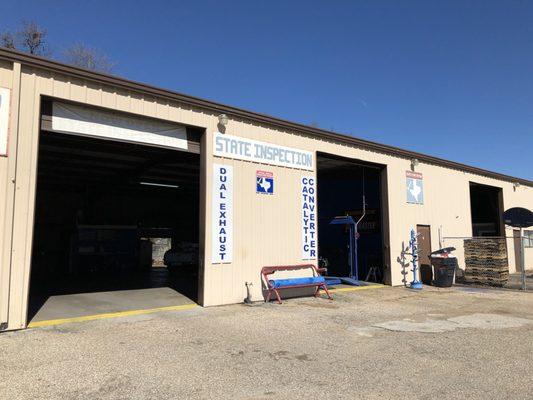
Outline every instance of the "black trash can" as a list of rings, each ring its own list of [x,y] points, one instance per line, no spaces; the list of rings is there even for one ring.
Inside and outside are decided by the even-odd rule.
[[[420,264],[420,279],[424,285],[431,285],[433,280],[433,270],[431,265],[427,264]]]
[[[434,271],[434,278],[433,285],[439,287],[451,287],[453,284],[455,271],[458,266],[457,257],[438,257],[432,256],[431,261]]]

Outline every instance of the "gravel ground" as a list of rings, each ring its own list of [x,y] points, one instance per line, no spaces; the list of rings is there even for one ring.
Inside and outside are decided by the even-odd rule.
[[[70,324],[0,334],[0,399],[304,399],[313,398],[368,399],[436,399],[529,399],[533,390],[533,293],[462,288],[442,289],[424,289],[421,293],[402,288],[383,288],[372,290],[336,293],[334,301],[310,298],[291,299],[282,304],[237,305]]]

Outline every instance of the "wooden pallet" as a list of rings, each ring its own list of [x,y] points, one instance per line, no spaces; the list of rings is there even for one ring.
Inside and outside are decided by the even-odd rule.
[[[469,244],[465,243],[464,248],[466,253],[476,253],[480,254],[489,252],[490,253],[506,253],[506,248],[505,243],[499,244],[487,244],[483,243]]]
[[[469,280],[465,278],[464,283],[469,284],[486,286],[499,287],[504,287],[507,283],[507,281],[503,282],[495,281],[485,281]]]
[[[466,259],[477,260],[495,260],[499,261],[507,259],[507,255],[505,253],[503,254],[491,252],[489,252],[482,254],[474,254],[466,253],[465,251],[465,257]]]
[[[492,273],[494,274],[489,273],[479,274],[475,273],[475,274],[465,272],[464,276],[467,278],[483,280],[484,279],[489,279],[496,280],[507,281],[509,277],[509,273]]]
[[[466,280],[478,281],[497,282],[506,282],[508,281],[508,277],[504,277],[498,278],[500,277],[480,276],[476,276],[466,275],[464,276]]]
[[[475,264],[466,262],[466,269],[487,270],[491,270],[508,271],[508,267],[507,264],[503,265],[488,264]]]
[[[499,264],[483,263],[479,264],[466,262],[466,268],[481,269],[498,270],[502,270],[506,271],[508,270],[508,266],[506,263],[505,265]]]
[[[509,276],[509,273],[505,271],[506,272],[496,271],[473,271],[465,270],[464,274],[466,275],[464,276],[481,277],[500,277],[505,278]]]
[[[503,287],[508,281],[509,274],[506,241],[503,239],[468,239],[464,241],[465,261],[465,266],[464,279],[465,283]]]

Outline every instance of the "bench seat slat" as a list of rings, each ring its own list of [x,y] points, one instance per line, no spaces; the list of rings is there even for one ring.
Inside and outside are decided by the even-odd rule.
[[[304,277],[296,278],[269,280],[273,287],[278,288],[286,287],[291,286],[311,286],[324,284],[325,280],[323,276],[316,276],[312,277]]]

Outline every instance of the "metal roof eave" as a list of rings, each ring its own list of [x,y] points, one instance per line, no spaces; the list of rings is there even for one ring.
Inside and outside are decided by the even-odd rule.
[[[53,60],[44,58],[18,51],[0,48],[0,59],[64,74],[87,80],[110,85],[183,103],[193,107],[197,107],[217,113],[223,113],[236,117],[262,123],[303,134],[346,144],[368,150],[408,159],[415,158],[422,162],[510,182],[516,182],[533,188],[533,181],[494,172],[460,163],[443,159],[436,157],[354,137],[349,135],[332,132],[259,113],[183,94],[111,75],[69,65]]]

